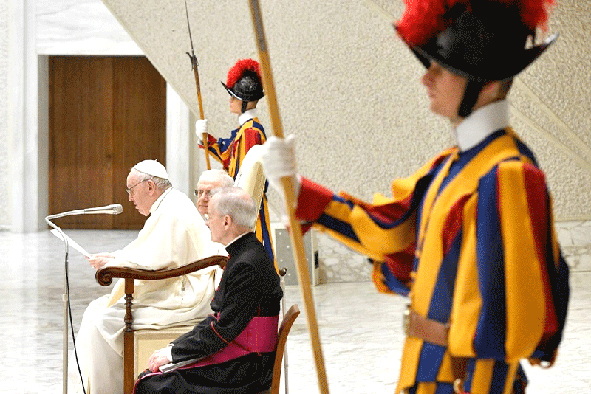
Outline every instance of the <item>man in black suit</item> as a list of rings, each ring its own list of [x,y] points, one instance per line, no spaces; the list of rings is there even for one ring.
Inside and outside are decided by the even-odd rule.
[[[211,303],[213,314],[202,321],[191,331],[174,340],[168,347],[154,352],[149,361],[149,369],[141,375],[136,385],[136,393],[232,393],[259,392],[269,388],[271,383],[281,299],[283,295],[278,275],[262,244],[258,241],[253,231],[258,211],[248,193],[239,188],[223,188],[211,198],[208,208],[208,224],[213,241],[224,244],[230,257],[225,268],[220,284]],[[166,369],[172,363],[172,370]]]

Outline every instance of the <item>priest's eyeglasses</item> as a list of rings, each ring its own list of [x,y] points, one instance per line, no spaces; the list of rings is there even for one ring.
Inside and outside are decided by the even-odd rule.
[[[199,190],[194,190],[194,193],[196,197],[205,197],[210,198],[211,196],[211,190],[201,190],[197,189]]]
[[[145,179],[143,180],[138,182],[132,186],[130,187],[126,187],[126,189],[125,189],[130,196],[133,190],[133,188],[134,188],[140,184],[148,180],[149,179]]]

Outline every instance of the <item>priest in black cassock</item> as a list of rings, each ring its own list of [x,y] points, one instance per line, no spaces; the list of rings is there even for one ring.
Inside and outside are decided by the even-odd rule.
[[[258,211],[248,193],[239,188],[223,188],[210,199],[208,210],[208,224],[213,241],[224,244],[230,257],[225,268],[221,281],[211,303],[213,313],[195,326],[193,330],[179,337],[168,346],[153,353],[149,360],[149,369],[142,373],[134,388],[137,394],[172,393],[255,393],[268,389],[271,384],[282,291],[279,278],[274,266],[263,246],[257,239],[253,230]]]

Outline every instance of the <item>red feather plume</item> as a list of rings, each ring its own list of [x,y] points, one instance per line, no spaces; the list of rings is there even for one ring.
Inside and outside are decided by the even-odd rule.
[[[261,75],[260,66],[256,60],[250,58],[248,59],[242,59],[238,60],[232,68],[228,71],[227,77],[226,86],[231,89],[237,81],[241,78],[245,71],[249,70],[255,72],[260,79],[262,79]]]
[[[397,31],[408,44],[413,45],[421,45],[428,41],[429,39],[449,26],[450,21],[444,18],[446,12],[458,3],[465,3],[469,8],[471,0],[404,0],[406,8],[401,19],[396,25]],[[477,1],[495,1],[500,3],[504,3],[508,6],[515,5],[519,7],[521,18],[524,24],[532,29],[537,27],[541,27],[545,29],[548,17],[547,7],[554,4],[554,0],[474,0]]]
[[[554,4],[554,0],[522,0],[521,9],[521,16],[523,21],[525,25],[533,29],[540,27],[547,30],[548,8]]]

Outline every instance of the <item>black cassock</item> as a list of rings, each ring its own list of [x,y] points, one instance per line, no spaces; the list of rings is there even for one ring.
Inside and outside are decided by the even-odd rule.
[[[222,349],[242,332],[254,316],[278,316],[280,309],[280,301],[283,294],[278,275],[262,244],[258,241],[253,233],[247,233],[226,247],[229,258],[219,286],[214,295],[211,305],[213,312],[219,314],[217,319],[211,315],[204,319],[189,332],[173,341],[172,356],[175,363],[209,356]],[[171,393],[257,393],[270,387],[275,353],[252,353],[223,363],[185,369],[179,369],[160,374],[144,376],[136,384],[136,394]]]

